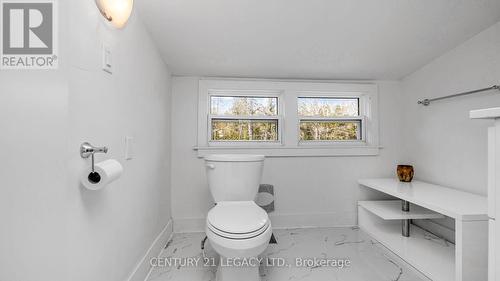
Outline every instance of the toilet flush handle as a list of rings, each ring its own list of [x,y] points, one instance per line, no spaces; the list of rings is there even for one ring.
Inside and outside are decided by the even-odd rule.
[[[215,165],[213,164],[206,164],[206,167],[210,169],[215,169]]]

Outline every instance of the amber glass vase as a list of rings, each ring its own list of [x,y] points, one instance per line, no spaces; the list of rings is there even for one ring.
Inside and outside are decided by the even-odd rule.
[[[409,165],[398,165],[397,168],[397,173],[398,177],[401,182],[411,182],[413,178],[414,174],[414,170],[413,166]]]

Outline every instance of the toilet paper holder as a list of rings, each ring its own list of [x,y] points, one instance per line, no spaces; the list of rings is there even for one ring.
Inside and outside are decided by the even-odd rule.
[[[96,147],[87,142],[85,142],[81,144],[80,149],[80,156],[85,159],[91,157],[92,161],[92,172],[94,172],[94,154],[97,153],[106,153],[108,152],[108,148],[106,146],[100,147]]]

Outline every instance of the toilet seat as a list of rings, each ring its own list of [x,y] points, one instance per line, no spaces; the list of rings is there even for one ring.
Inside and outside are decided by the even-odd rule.
[[[254,238],[266,232],[270,225],[269,217],[266,212],[252,201],[230,201],[228,202],[220,202],[213,208],[209,212],[207,216],[207,229],[218,236],[229,239],[241,240]]]
[[[216,228],[212,225],[209,223],[207,223],[207,228],[213,233],[223,238],[239,240],[249,239],[254,238],[266,232],[269,227],[269,223],[268,223],[260,229],[256,231],[242,234],[238,234],[222,231]]]

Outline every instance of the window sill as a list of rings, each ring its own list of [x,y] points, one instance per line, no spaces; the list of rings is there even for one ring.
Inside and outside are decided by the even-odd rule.
[[[208,155],[215,154],[256,154],[263,155],[267,157],[321,157],[344,156],[375,156],[379,155],[379,150],[383,148],[379,146],[337,146],[333,147],[331,146],[327,147],[325,146],[321,147],[317,146],[305,147],[240,147],[224,147],[219,146],[215,147],[196,147],[192,148],[197,152],[198,157],[202,158]]]

